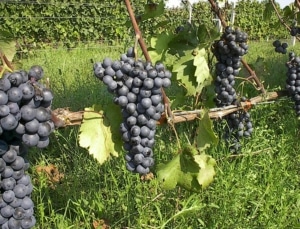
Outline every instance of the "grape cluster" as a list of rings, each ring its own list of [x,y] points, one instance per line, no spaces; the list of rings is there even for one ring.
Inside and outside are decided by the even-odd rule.
[[[231,27],[226,27],[224,32],[220,40],[216,41],[213,45],[212,50],[218,62],[216,64],[216,74],[217,76],[214,82],[215,86],[215,91],[217,95],[215,100],[218,107],[228,106],[236,102],[237,96],[236,92],[234,88],[235,82],[235,77],[239,74],[241,63],[242,56],[248,52],[247,38],[248,38],[247,34],[237,29],[235,30]]]
[[[284,42],[282,44],[279,40],[275,40],[273,43],[273,45],[275,48],[275,52],[283,54],[286,54],[287,52],[287,50],[288,44]]]
[[[295,55],[296,54],[292,52],[290,53],[289,54],[289,61],[286,65],[288,69],[287,74],[286,84],[286,88],[288,91],[290,96],[295,103],[295,109],[297,117],[300,117],[300,57]]]
[[[28,72],[24,71],[23,70],[5,74],[0,80],[0,139],[4,140],[7,142],[13,141],[17,139],[29,146],[36,146],[39,148],[43,148],[49,145],[49,136],[54,128],[53,122],[51,120],[51,106],[53,95],[51,91],[40,83],[39,81],[43,76],[43,69],[39,66],[32,66]]]
[[[0,188],[0,228],[15,229],[13,228],[24,229],[32,228],[36,222],[33,209],[34,205],[30,197],[33,188],[30,177],[24,172],[29,168],[29,163],[25,162],[24,156],[27,152],[27,147],[35,146],[39,148],[45,148],[49,143],[49,135],[54,129],[54,124],[51,119],[52,117],[51,106],[53,95],[51,91],[39,82],[44,73],[40,66],[35,65],[30,68],[28,72],[22,70],[4,74],[0,81],[0,173],[1,177]]]
[[[227,133],[229,134],[229,137],[232,137],[233,144],[230,146],[230,150],[234,153],[235,153],[239,152],[241,145],[238,140],[243,137],[250,137],[253,131],[253,128],[252,123],[250,117],[250,113],[247,111],[241,110],[234,113],[232,113],[226,117],[226,120],[228,124],[228,129]]]
[[[222,107],[240,103],[239,102],[236,91],[234,87],[235,83],[235,78],[239,73],[242,63],[241,65],[242,56],[248,53],[248,47],[247,43],[248,35],[240,30],[227,26],[219,41],[215,41],[212,47],[212,50],[217,60],[216,67],[216,77],[214,82],[216,95],[215,102],[218,107]],[[240,148],[239,140],[242,136],[246,137],[250,136],[253,130],[251,121],[250,120],[250,114],[246,111],[238,111],[224,117],[227,123],[228,128],[226,132],[225,137],[228,141],[232,139],[233,143],[231,147],[230,147],[233,152],[238,152]]]
[[[150,62],[135,59],[134,48],[129,48],[126,54],[122,54],[119,60],[113,61],[109,58],[105,58],[102,63],[98,62],[94,64],[94,72],[95,76],[102,80],[107,87],[109,92],[115,94],[114,102],[120,106],[122,110],[123,121],[120,126],[120,129],[124,143],[123,149],[127,151],[125,158],[127,162],[126,166],[129,171],[136,172],[140,174],[147,174],[151,170],[148,168],[154,165],[153,153],[152,149],[155,143],[154,139],[157,121],[161,118],[161,115],[164,110],[164,106],[162,102],[162,87],[166,88],[171,85],[171,72],[167,70],[162,63],[156,63],[154,67]]]
[[[290,35],[293,36],[297,36],[300,32],[300,27],[297,27],[293,26],[292,28],[291,26]]]
[[[25,229],[32,228],[35,224],[36,220],[33,215],[34,211],[34,204],[31,199],[31,195],[33,188],[30,177],[24,172],[28,169],[29,165],[24,159],[28,149],[18,142],[15,142],[9,145],[4,141],[0,139],[0,169],[1,177],[0,188],[1,192],[0,197],[0,224],[1,228],[10,229]]]

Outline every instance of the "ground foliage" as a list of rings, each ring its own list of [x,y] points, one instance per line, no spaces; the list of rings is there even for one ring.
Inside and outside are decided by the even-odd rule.
[[[44,47],[47,43],[56,44],[63,44],[69,47],[75,47],[79,42],[96,41],[100,42],[104,40],[113,42],[117,40],[122,41],[126,41],[130,40],[133,34],[126,10],[123,2],[105,0],[96,2],[92,1],[67,0],[61,1],[54,0],[48,1],[37,1],[33,0],[17,1],[9,1],[5,0],[0,2],[0,9],[1,13],[0,22],[2,26],[1,30],[5,30],[9,32],[18,40],[19,48],[24,51],[38,47]],[[283,30],[278,27],[273,26],[277,21],[273,12],[271,20],[263,20],[263,12],[266,6],[265,3],[247,0],[241,0],[236,6],[236,20],[235,24],[250,34],[250,39],[264,39],[272,35],[279,37],[285,37]],[[175,30],[180,25],[186,26],[189,17],[186,7],[171,9],[166,9],[162,11],[163,17],[153,17],[153,14],[144,15],[145,9],[145,1],[132,1],[133,7],[141,28],[145,36],[148,37],[158,34],[166,28]],[[194,23],[198,24],[215,25],[212,20],[216,16],[210,12],[210,4],[207,2],[200,2],[193,5],[193,14],[192,19]],[[232,8],[228,4],[225,12],[229,21]],[[157,0],[153,3],[161,2]]]

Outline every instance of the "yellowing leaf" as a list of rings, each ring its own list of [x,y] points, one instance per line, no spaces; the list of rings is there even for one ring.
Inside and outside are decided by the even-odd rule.
[[[79,145],[84,148],[88,149],[89,153],[101,164],[103,163],[111,157],[111,155],[118,156],[118,154],[115,150],[115,145],[112,139],[112,133],[109,125],[107,124],[108,122],[104,116],[100,106],[94,106],[90,108],[86,108],[84,114],[82,123],[80,129],[79,141]]]
[[[216,163],[216,162],[212,157],[205,154],[199,154],[201,155],[196,155],[194,156],[195,162],[199,165],[200,169],[197,179],[200,185],[202,185],[203,188],[205,188],[212,182],[215,175],[215,172],[214,167]]]

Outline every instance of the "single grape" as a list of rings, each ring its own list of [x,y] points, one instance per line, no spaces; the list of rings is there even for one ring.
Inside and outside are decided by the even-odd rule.
[[[13,187],[13,192],[14,192],[16,197],[19,198],[23,199],[26,195],[26,186],[23,184],[16,184],[14,188]]]
[[[1,208],[0,212],[3,217],[8,218],[12,216],[14,212],[14,208],[9,205],[4,206],[6,207]]]
[[[33,79],[37,81],[39,80],[44,76],[44,72],[42,67],[38,65],[35,65],[31,67],[28,72],[28,77],[29,79]]]
[[[20,156],[17,156],[15,160],[12,162],[10,166],[11,166],[13,170],[20,170],[24,168],[25,164],[24,158]]]
[[[13,217],[10,217],[9,222],[8,220],[8,225],[9,229],[20,229],[21,227],[21,220],[19,220]]]
[[[38,143],[40,138],[39,138],[38,134],[24,134],[22,137],[22,141],[28,146],[36,146]]]
[[[26,217],[21,220],[21,225],[23,229],[28,229],[32,227],[36,224],[36,220],[34,216],[30,216],[32,217]]]
[[[43,107],[38,107],[36,110],[36,117],[35,115],[36,119],[40,122],[43,122],[47,121],[51,119],[51,110]]]
[[[0,78],[0,91],[3,91],[4,92],[10,89],[11,88],[11,84],[9,79],[7,78]]]
[[[8,96],[5,92],[0,90],[0,105],[6,105],[8,101]]]
[[[37,119],[34,119],[26,123],[25,124],[25,129],[28,134],[34,134],[38,132],[40,123],[39,122]]]
[[[25,196],[22,201],[21,206],[22,208],[26,210],[27,209],[32,208],[34,205],[32,200],[27,196]]]
[[[34,119],[36,116],[36,109],[28,105],[25,105],[21,107],[21,115],[22,119],[26,121],[30,121]]]
[[[9,150],[4,154],[3,155],[2,157],[5,162],[7,163],[11,163],[16,160],[17,156],[17,152],[15,150],[11,149]]]
[[[8,203],[12,202],[14,200],[15,196],[14,192],[12,190],[8,190],[4,192],[3,191],[2,197],[5,202]]]

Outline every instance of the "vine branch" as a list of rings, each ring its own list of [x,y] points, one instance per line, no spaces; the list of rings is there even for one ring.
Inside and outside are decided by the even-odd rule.
[[[225,116],[239,110],[246,110],[250,109],[254,106],[258,105],[267,101],[272,101],[284,96],[288,95],[287,91],[277,91],[273,92],[268,92],[264,95],[260,95],[252,98],[248,101],[242,102],[238,105],[232,105],[220,108],[213,108],[209,110],[209,117],[212,119],[221,119]],[[60,125],[56,127],[62,127],[78,125],[82,123],[84,111],[73,112],[68,109],[70,108],[58,108],[54,110],[53,109],[53,113],[58,120],[57,120]],[[172,112],[173,116],[172,123],[170,124],[174,125],[174,124],[188,121],[192,121],[200,118],[204,111],[202,108],[198,110],[188,111],[176,111]],[[163,117],[158,124],[168,123],[167,117],[164,114]]]

